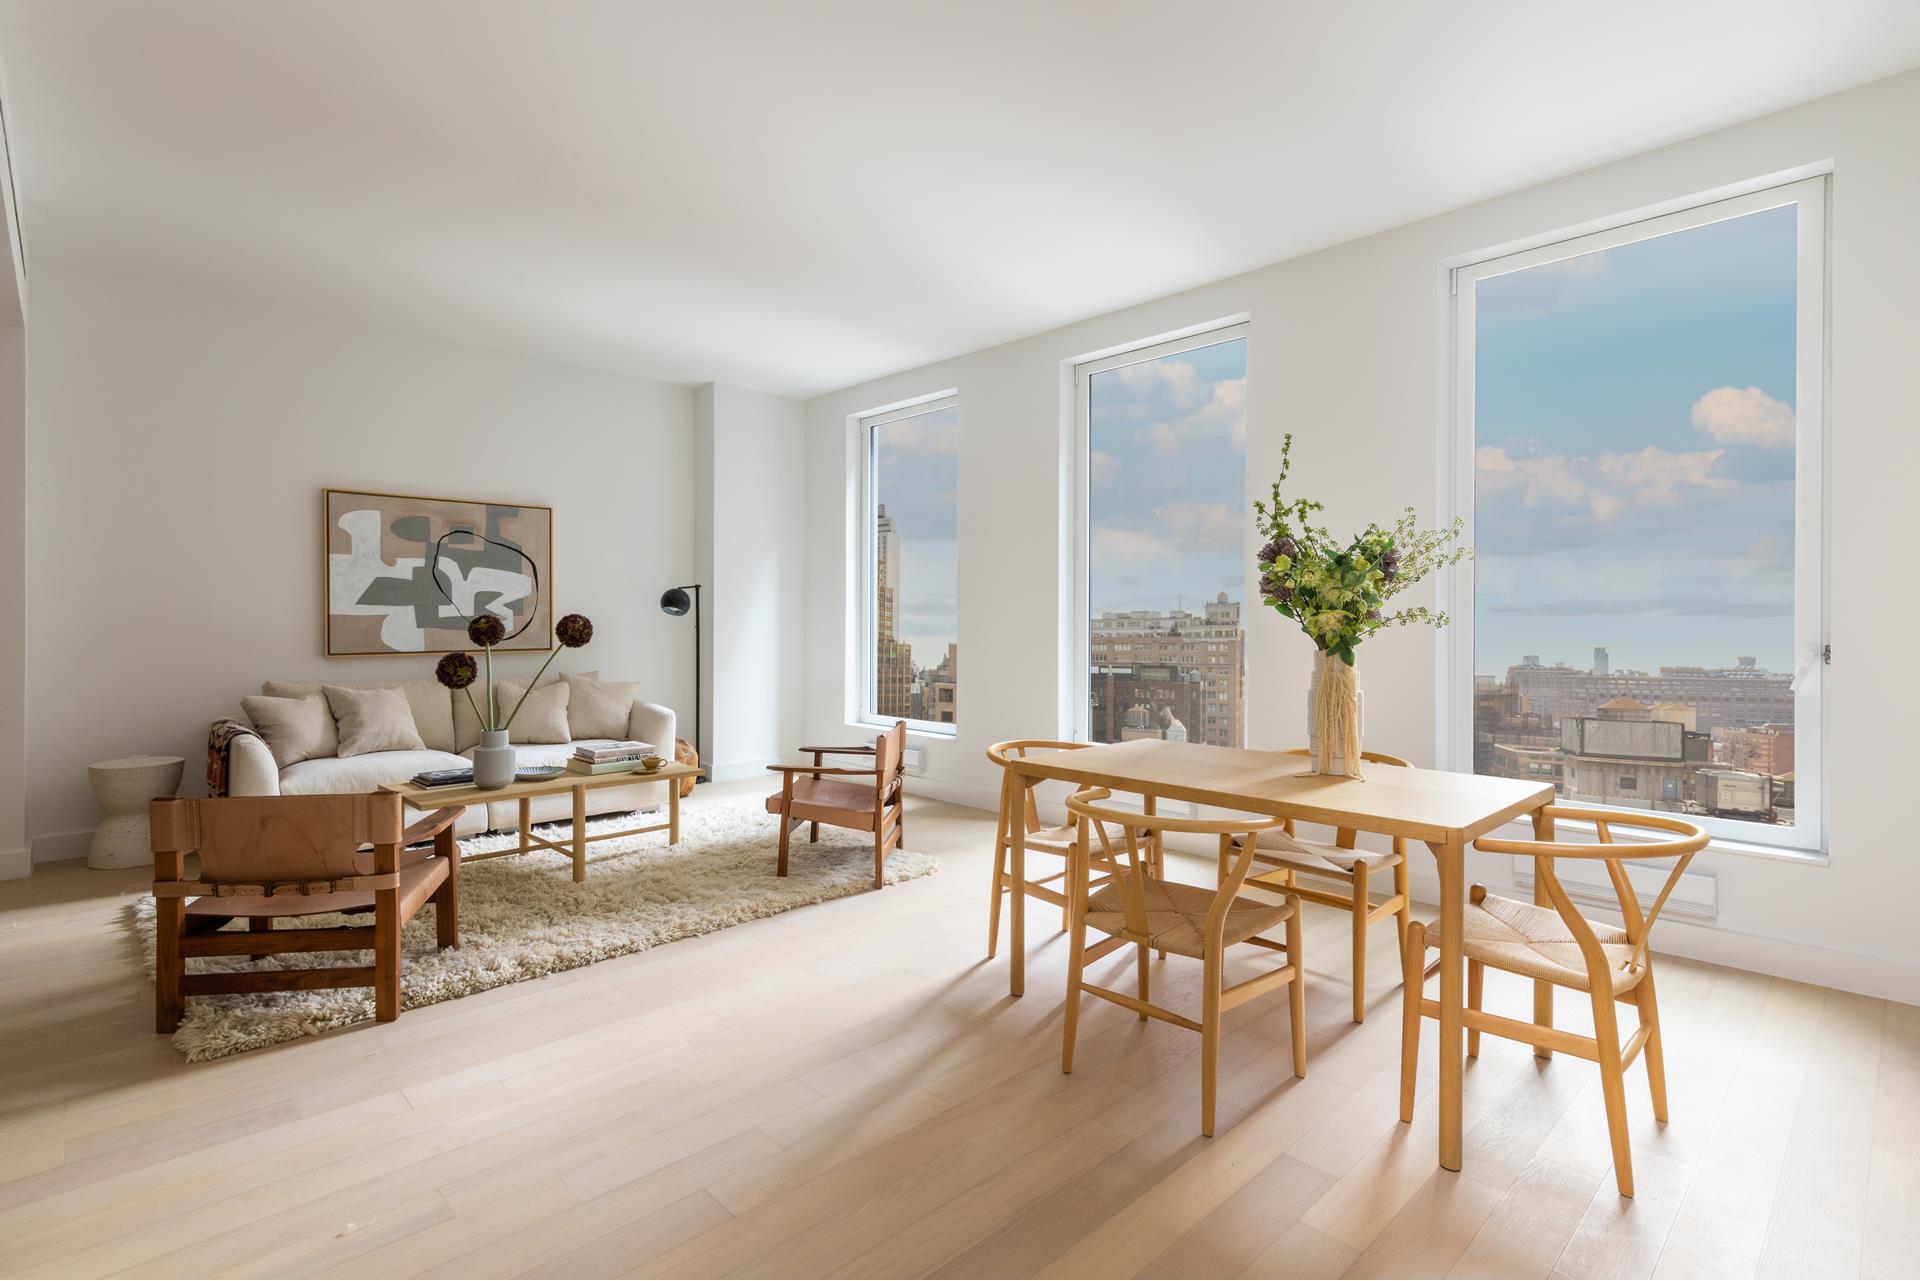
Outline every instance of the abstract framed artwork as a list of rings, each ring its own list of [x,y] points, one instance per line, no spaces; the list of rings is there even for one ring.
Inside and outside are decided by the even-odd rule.
[[[433,498],[327,488],[323,493],[324,646],[327,657],[446,652],[471,648],[465,632],[469,620],[484,611],[498,616],[509,631],[498,651],[543,651],[552,648],[552,508],[530,504]]]

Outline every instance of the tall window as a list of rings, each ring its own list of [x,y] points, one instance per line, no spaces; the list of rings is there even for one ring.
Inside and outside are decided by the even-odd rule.
[[[866,448],[866,554],[864,559],[865,673],[861,718],[881,724],[903,719],[927,729],[954,726],[957,701],[957,454],[959,421],[957,399],[948,397],[865,418],[859,424]]]
[[[1455,745],[1477,773],[1551,780],[1566,800],[1697,815],[1722,836],[1815,849],[1821,842],[1821,400],[1824,377],[1824,179],[1808,180],[1463,268],[1455,279],[1460,488],[1470,494],[1477,559],[1457,587],[1463,650],[1471,655],[1471,687],[1470,738]]]
[[[1245,737],[1243,590],[1248,565],[1244,549],[1250,518],[1245,485],[1246,327],[1234,326],[1080,365],[1077,372],[1084,543],[1079,596],[1087,623],[1082,646],[1088,683],[1080,736],[1099,743],[1154,737],[1240,747]]]

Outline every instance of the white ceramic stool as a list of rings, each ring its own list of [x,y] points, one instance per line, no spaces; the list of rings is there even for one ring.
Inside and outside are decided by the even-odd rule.
[[[94,832],[87,859],[89,868],[116,869],[152,864],[148,803],[151,799],[175,796],[183,774],[184,757],[140,755],[94,763],[88,767],[90,785],[107,816]]]

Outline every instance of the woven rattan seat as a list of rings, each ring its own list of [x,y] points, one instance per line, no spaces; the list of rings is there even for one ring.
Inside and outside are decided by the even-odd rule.
[[[1331,844],[1300,840],[1279,829],[1258,834],[1254,845],[1259,854],[1269,856],[1262,860],[1310,873],[1349,875],[1356,864],[1364,864],[1370,869],[1390,868],[1404,861],[1402,853],[1356,849],[1343,849]]]
[[[1217,891],[1156,879],[1143,880],[1148,930],[1144,939],[1127,930],[1124,889],[1111,883],[1089,897],[1085,924],[1106,934],[1148,944],[1171,953],[1196,958],[1205,956],[1205,925]],[[1246,898],[1236,898],[1228,910],[1223,937],[1225,947],[1238,944],[1288,920],[1296,910],[1292,901],[1274,905]]]
[[[1565,921],[1555,909],[1488,894],[1482,901],[1464,908],[1464,949],[1466,958],[1529,977],[1584,991],[1591,989],[1584,959]],[[1638,982],[1643,970],[1631,964],[1635,948],[1622,927],[1589,920],[1588,925],[1608,959],[1614,995],[1628,991]],[[1438,937],[1429,935],[1428,947],[1438,949]]]

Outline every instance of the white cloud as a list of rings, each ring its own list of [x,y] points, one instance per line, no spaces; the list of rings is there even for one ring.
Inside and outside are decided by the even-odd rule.
[[[1093,531],[1094,552],[1103,573],[1111,573],[1125,567],[1170,563],[1174,559],[1172,548],[1162,537],[1152,530],[1129,525],[1100,524]]]
[[[1225,503],[1183,501],[1155,508],[1154,513],[1176,546],[1186,552],[1205,554],[1237,551],[1243,543],[1241,525],[1234,508]]]
[[[1723,385],[1702,395],[1691,408],[1691,421],[1694,427],[1721,445],[1751,445],[1763,448],[1790,448],[1795,440],[1795,414],[1793,408],[1775,399],[1757,387],[1738,388]]]
[[[1121,382],[1136,401],[1150,399],[1170,403],[1174,407],[1191,409],[1204,402],[1207,384],[1200,378],[1192,363],[1182,360],[1159,359],[1142,361],[1121,367],[1117,372]]]
[[[1224,433],[1234,448],[1244,451],[1246,436],[1246,378],[1224,379],[1210,384],[1196,381],[1191,386],[1181,379],[1182,394],[1191,402],[1199,401],[1195,391],[1206,391],[1206,398],[1178,416],[1170,416],[1136,430],[1134,438],[1136,444],[1147,446],[1159,457],[1176,457],[1190,438],[1209,438]],[[1191,375],[1192,367],[1175,361]]]
[[[1717,471],[1725,450],[1673,452],[1652,445],[1631,453],[1604,452],[1596,457],[1535,453],[1516,457],[1502,447],[1486,446],[1476,450],[1476,484],[1487,495],[1516,495],[1526,510],[1584,510],[1596,523],[1611,523],[1630,513],[1673,509],[1735,487],[1737,483]]]
[[[1103,488],[1111,486],[1118,475],[1120,468],[1119,460],[1105,451],[1094,450],[1091,455],[1091,478],[1094,485]]]

